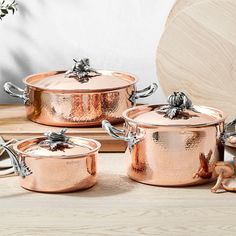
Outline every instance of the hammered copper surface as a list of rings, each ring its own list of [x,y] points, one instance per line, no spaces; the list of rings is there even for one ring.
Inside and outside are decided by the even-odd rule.
[[[77,145],[81,144],[83,150],[85,145],[86,145],[84,154],[80,153],[77,154],[78,149],[76,148],[72,149],[72,151],[66,152],[60,156],[52,151],[47,150],[41,156],[37,154],[42,154],[42,150],[40,149],[36,150],[34,147],[37,142],[43,140],[42,136],[41,138],[31,139],[19,142],[14,147],[15,151],[19,154],[19,158],[24,161],[26,165],[32,173],[24,178],[20,177],[20,183],[22,187],[30,190],[42,192],[49,192],[53,193],[60,192],[71,192],[92,187],[96,183],[97,177],[97,172],[96,161],[100,145],[96,140],[77,138],[71,138],[75,143]],[[33,148],[33,152],[27,153],[27,149]]]
[[[66,80],[72,80],[81,85],[80,91],[77,86],[68,87],[67,83],[62,84],[61,80],[59,84],[62,88],[59,90],[49,90],[44,81],[43,85],[46,89],[38,88],[35,84],[45,78],[50,78],[50,76],[60,75],[64,75],[64,71],[60,72],[51,72],[38,74],[27,77],[24,81],[26,85],[25,93],[27,98],[26,107],[26,112],[27,118],[35,122],[48,125],[67,127],[83,127],[96,126],[100,125],[102,120],[105,119],[109,120],[113,124],[122,122],[122,112],[128,108],[132,107],[133,103],[130,99],[135,90],[135,84],[137,79],[128,74],[123,74],[118,72],[102,71],[106,76],[110,75],[112,79],[111,84],[107,82],[107,76],[105,82],[102,82],[96,83],[96,77],[91,78],[91,83],[96,84],[89,88],[90,87],[81,84],[72,78],[63,78]],[[49,86],[51,89],[51,82],[49,81]],[[119,82],[114,80],[115,76]],[[97,86],[97,90],[95,89],[95,85]]]
[[[130,151],[129,149],[129,166],[128,173],[129,177],[139,182],[155,185],[166,186],[173,186],[196,185],[211,182],[217,178],[213,174],[206,178],[196,175],[201,167],[201,153],[207,154],[211,151],[213,152],[209,161],[209,172],[215,162],[223,160],[224,156],[224,147],[220,139],[223,131],[223,121],[221,124],[213,126],[198,128],[174,128],[167,130],[164,128],[150,128],[139,126],[129,123],[129,131],[131,130],[144,129],[145,134],[137,144],[136,143]]]
[[[27,118],[35,122],[48,125],[57,126],[75,127],[84,126],[93,126],[100,125],[102,120],[106,119],[113,123],[118,123],[123,121],[122,112],[133,105],[129,98],[135,89],[135,85],[131,85],[126,88],[107,92],[77,93],[64,93],[44,91],[28,87],[27,90],[30,103],[26,104],[26,110]]]

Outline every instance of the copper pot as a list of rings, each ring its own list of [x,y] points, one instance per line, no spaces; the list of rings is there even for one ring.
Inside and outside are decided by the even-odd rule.
[[[130,178],[139,182],[147,184],[163,186],[181,186],[196,185],[210,182],[216,179],[213,169],[216,162],[224,159],[224,139],[228,136],[225,132],[224,123],[225,118],[223,112],[213,108],[201,106],[192,106],[192,104],[185,94],[181,93],[175,93],[175,95],[169,97],[169,104],[161,105],[148,105],[136,107],[126,110],[123,114],[125,121],[124,130],[117,130],[107,121],[103,121],[103,126],[112,137],[127,141],[129,149],[128,154],[129,163],[128,174]]]
[[[154,93],[158,87],[155,83],[142,90],[136,90],[137,77],[126,73],[110,71],[96,71],[90,67],[88,59],[83,59],[76,62],[72,70],[66,71],[55,71],[31,75],[24,79],[25,89],[22,89],[9,82],[5,83],[4,88],[7,93],[14,97],[17,97],[23,100],[25,104],[27,118],[35,122],[47,125],[67,127],[99,126],[104,119],[108,120],[112,123],[118,123],[123,121],[122,116],[122,112],[136,104],[136,99],[147,97]],[[12,90],[16,90],[22,94],[16,93]]]
[[[64,129],[59,133],[52,132],[47,134],[47,137],[38,137],[25,140],[18,142],[13,146],[13,150],[2,144],[9,154],[12,159],[12,162],[16,172],[20,177],[20,183],[23,188],[34,191],[54,193],[67,192],[71,192],[92,187],[96,183],[97,177],[97,160],[98,151],[100,147],[100,143],[94,140],[77,137],[68,137],[64,135]]]

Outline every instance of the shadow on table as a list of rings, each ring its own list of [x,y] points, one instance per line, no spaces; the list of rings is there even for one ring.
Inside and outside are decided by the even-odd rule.
[[[135,187],[137,183],[131,180],[126,176],[125,175],[111,174],[100,174],[98,178],[97,184],[89,189],[77,192],[71,193],[65,193],[65,195],[67,195],[77,197],[100,197],[116,195],[121,194],[132,191]]]
[[[196,186],[192,185],[194,186],[176,187],[177,188],[181,188],[179,189],[183,188],[186,189],[187,188],[192,190],[197,189],[209,189],[209,190],[215,185],[213,184],[217,181],[213,181],[212,183],[206,183],[208,184],[204,183],[206,184],[194,185]]]
[[[203,183],[198,185],[194,185],[180,186],[161,186],[150,184],[149,184],[138,182],[135,183],[140,184],[149,187],[163,189],[175,189],[177,190],[186,189],[184,190],[189,189],[193,190],[202,189],[211,189],[211,187],[213,187],[216,181],[214,181],[210,183]]]
[[[13,198],[22,197],[26,195],[33,194],[33,192],[29,191],[24,190],[26,191],[22,192],[14,193],[3,195],[2,196],[1,194],[0,199],[4,200],[2,199],[8,199]]]
[[[157,188],[160,188],[172,190],[177,190],[175,191],[181,190],[179,191],[184,190],[194,191],[203,190],[207,190],[211,191],[210,190],[214,185],[216,181],[211,182],[213,183],[202,184],[198,185],[186,186],[159,186],[149,185]]]

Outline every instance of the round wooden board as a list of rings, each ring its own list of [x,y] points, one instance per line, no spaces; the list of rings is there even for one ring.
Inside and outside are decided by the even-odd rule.
[[[222,110],[229,115],[228,120],[236,116],[236,0],[207,0],[187,8],[178,14],[167,27],[160,41],[157,51],[157,61],[156,59],[158,77],[161,85],[166,95],[170,94],[174,91],[183,91],[187,93],[195,104],[211,106]]]
[[[166,22],[166,26],[168,26],[168,25],[178,14],[179,13],[186,8],[192,6],[194,4],[198,3],[204,0],[176,0],[176,1],[169,14]]]

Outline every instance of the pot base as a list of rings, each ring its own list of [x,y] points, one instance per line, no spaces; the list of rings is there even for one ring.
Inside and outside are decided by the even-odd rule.
[[[189,187],[201,185],[208,184],[213,182],[216,181],[217,177],[216,177],[209,179],[203,179],[197,180],[194,182],[190,183],[184,183],[179,184],[175,183],[164,184],[157,181],[151,180],[143,180],[133,177],[128,173],[128,177],[132,180],[139,183],[143,184],[148,185],[159,187]]]
[[[57,189],[51,189],[53,190],[47,189],[48,190],[37,188],[37,186],[29,186],[26,184],[21,183],[21,187],[25,189],[33,192],[48,193],[65,193],[69,193],[73,192],[82,191],[93,187],[97,183],[96,179],[94,180],[90,179],[89,181],[90,182],[85,184],[81,182],[76,186],[63,188]]]

